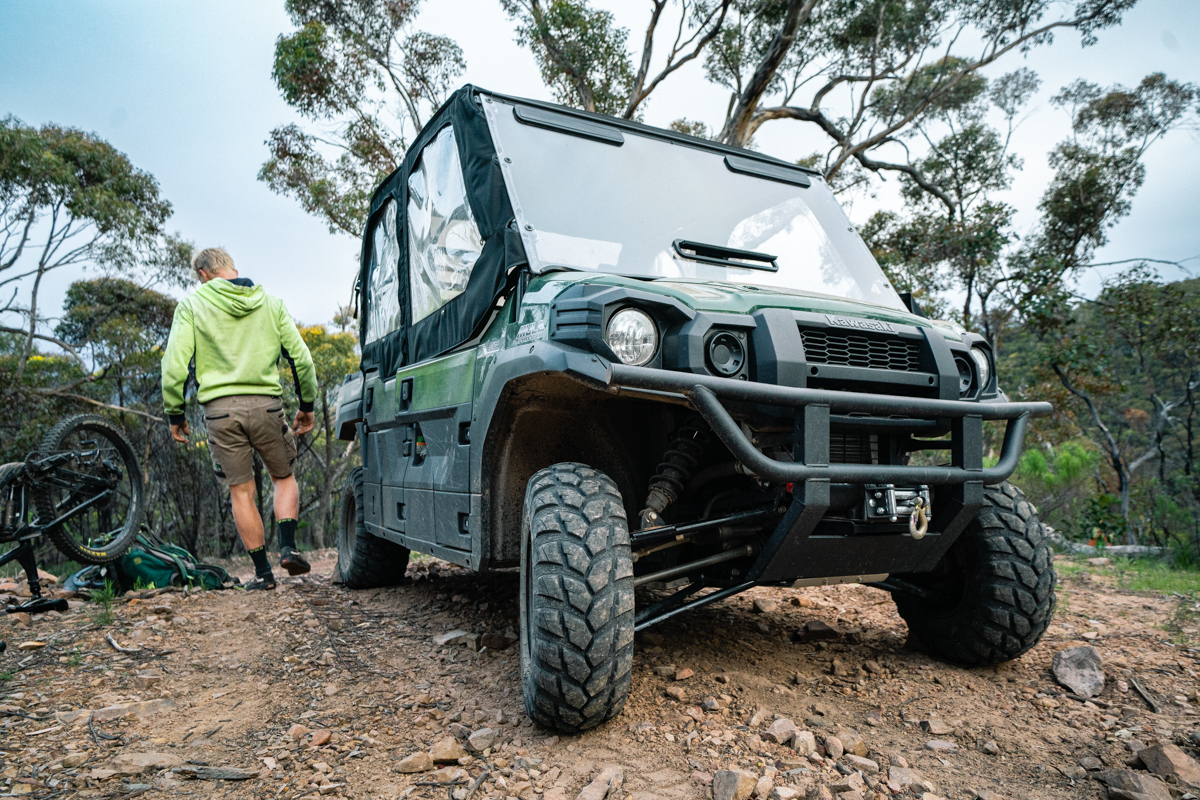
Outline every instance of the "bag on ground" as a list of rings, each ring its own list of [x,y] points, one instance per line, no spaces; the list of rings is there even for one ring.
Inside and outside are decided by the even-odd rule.
[[[220,566],[202,563],[186,549],[163,542],[152,535],[144,532],[139,534],[133,545],[115,564],[121,590],[139,588],[162,588],[174,586],[208,589],[222,589],[239,582]]]

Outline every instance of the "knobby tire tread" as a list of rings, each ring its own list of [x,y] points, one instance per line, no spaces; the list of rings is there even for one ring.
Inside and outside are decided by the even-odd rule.
[[[989,665],[1015,659],[1035,646],[1046,632],[1056,607],[1056,578],[1051,547],[1037,512],[1018,487],[1007,483],[985,488],[985,503],[976,519],[966,529],[952,548],[963,547],[962,563],[966,568],[964,597],[956,609],[938,609],[926,600],[896,595],[897,609],[919,640],[937,657],[967,665]]]
[[[63,439],[78,429],[105,430],[120,453],[127,468],[131,493],[130,514],[123,525],[124,531],[106,547],[104,554],[99,556],[96,551],[83,548],[62,525],[48,530],[45,534],[63,554],[81,563],[96,565],[113,563],[120,558],[136,538],[144,511],[143,484],[142,475],[133,449],[119,428],[105,418],[93,415],[76,415],[60,421],[44,436],[37,453],[42,457],[48,456],[60,449]],[[52,492],[35,481],[33,487],[34,504],[40,517],[51,521],[55,516]]]
[[[615,483],[605,474],[580,463],[562,463],[536,473],[527,486],[523,524],[524,545],[527,549],[522,584],[522,648],[524,696],[528,715],[542,726],[569,733],[592,729],[623,710],[630,690],[634,635],[634,584],[629,532],[623,501]]]
[[[343,490],[342,511],[339,517],[338,540],[338,568],[344,585],[352,589],[365,589],[397,585],[403,580],[410,557],[410,550],[398,544],[371,534],[365,529],[364,488],[364,468],[358,467],[351,472]],[[353,503],[354,523],[357,533],[352,549],[349,545],[346,526],[350,523],[347,502]]]

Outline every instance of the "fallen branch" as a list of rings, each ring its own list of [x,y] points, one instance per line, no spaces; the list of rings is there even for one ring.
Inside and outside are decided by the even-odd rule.
[[[204,766],[186,766],[173,768],[171,772],[188,779],[211,780],[247,780],[258,776],[258,771],[247,770],[238,768],[227,768]]]
[[[1047,526],[1047,538],[1057,547],[1070,553],[1099,557],[1109,556],[1126,557],[1134,557],[1141,556],[1152,557],[1161,556],[1166,553],[1166,548],[1162,547],[1142,545],[1115,545],[1099,547],[1081,544],[1069,541],[1063,534]]]
[[[181,594],[186,592],[183,588],[174,586],[165,587],[145,590],[137,593],[130,597],[127,601],[149,599],[162,594]]]
[[[30,715],[22,712],[7,710],[0,710],[0,714],[11,716],[21,717],[37,721],[41,721],[50,717],[39,717]]]
[[[117,643],[117,642],[110,632],[106,637],[107,642],[116,652],[124,654],[134,654],[142,652],[141,647],[126,648]]]
[[[88,727],[91,734],[96,745],[99,746],[100,742],[100,739],[109,740],[115,740],[119,738],[118,736],[109,734],[102,731],[97,731],[94,726],[94,712],[89,714],[88,723]]]
[[[1046,692],[1052,696],[1074,700],[1083,703],[1091,703],[1100,708],[1111,708],[1113,705],[1095,698],[1088,698],[1073,693],[1051,692]]]
[[[101,402],[76,393],[66,392],[51,392],[47,395],[54,396],[65,397],[81,401],[104,408],[140,416],[159,423],[166,422],[163,418],[141,411],[122,406],[115,405]]]
[[[1140,683],[1132,674],[1129,679],[1131,685],[1150,707],[1151,711],[1156,714],[1161,713],[1161,709],[1159,705],[1145,688]]]
[[[482,783],[490,773],[490,772],[486,767],[483,772],[478,776],[470,786],[467,792],[466,798],[463,800],[470,800],[470,799]]]

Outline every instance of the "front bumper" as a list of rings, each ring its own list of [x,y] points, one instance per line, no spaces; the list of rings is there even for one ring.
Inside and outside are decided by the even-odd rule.
[[[781,585],[814,578],[849,578],[867,575],[920,573],[933,570],[957,537],[984,505],[984,485],[1004,482],[1016,468],[1029,418],[1047,415],[1054,409],[1046,402],[1009,403],[946,400],[779,386],[657,369],[607,363],[603,380],[607,391],[690,403],[705,419],[719,438],[743,465],[765,481],[793,484],[792,501],[744,578],[748,583]],[[929,533],[922,539],[891,533],[843,535],[814,535],[830,506],[831,483],[943,486],[936,496]],[[832,424],[877,425],[893,431],[931,430],[931,421],[949,422],[949,441],[916,441],[918,447],[949,448],[950,465],[830,464],[830,430]],[[722,401],[752,406],[774,406],[794,409],[796,430],[793,461],[780,461],[761,453]],[[994,466],[983,467],[983,420],[1007,420],[1000,457]]]
[[[687,399],[705,419],[732,454],[756,475],[774,482],[803,482],[817,478],[840,483],[880,483],[948,485],[976,482],[992,485],[1005,481],[1016,468],[1029,418],[1051,414],[1052,405],[1044,402],[984,402],[943,400],[788,387],[619,364],[608,364],[607,387],[616,392],[649,392],[677,394]],[[951,424],[951,466],[829,464],[829,424],[855,412],[876,415],[892,429],[921,428],[930,420],[949,420]],[[798,447],[795,462],[772,460],[757,449],[720,400],[796,408],[798,426],[802,426],[802,447]],[[994,466],[983,468],[982,427],[983,420],[1007,420],[1000,458]]]

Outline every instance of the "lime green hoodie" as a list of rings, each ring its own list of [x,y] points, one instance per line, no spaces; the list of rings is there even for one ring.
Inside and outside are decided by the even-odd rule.
[[[247,279],[236,279],[237,283],[217,278],[206,283],[177,305],[162,363],[162,388],[165,410],[173,425],[184,422],[184,393],[190,363],[195,357],[195,375],[199,385],[198,400],[202,405],[218,397],[234,395],[281,395],[277,366],[280,356],[291,362],[302,411],[312,411],[318,390],[312,358],[282,300],[267,293]]]

